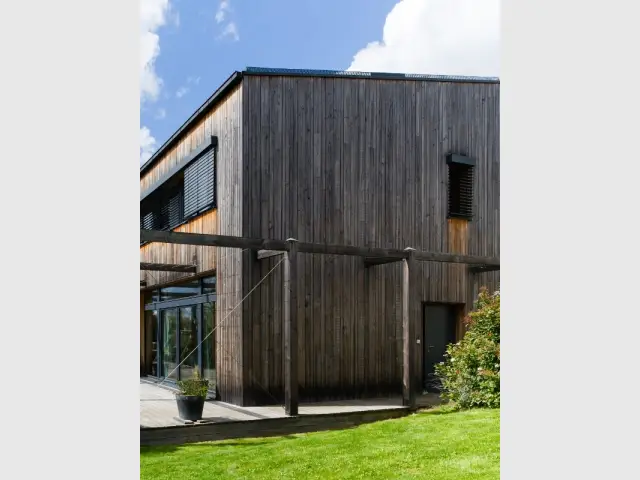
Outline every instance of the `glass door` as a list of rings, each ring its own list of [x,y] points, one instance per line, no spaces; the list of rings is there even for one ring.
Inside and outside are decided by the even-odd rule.
[[[145,313],[145,350],[144,348],[145,356],[145,363],[147,366],[147,370],[145,373],[154,376],[158,376],[158,312],[155,310],[147,310]]]
[[[199,334],[199,324],[196,312],[196,306],[179,307],[180,327],[180,351],[179,360],[181,363],[179,371],[179,378],[182,380],[192,378],[196,370],[199,370],[198,354]]]
[[[178,334],[177,309],[161,310],[161,344],[162,348],[161,367],[161,376],[167,378],[178,380],[178,371],[175,370],[178,363],[177,334]]]
[[[203,327],[202,338],[204,340],[201,347],[202,351],[203,377],[209,380],[212,389],[216,384],[216,364],[215,347],[216,343],[215,338],[216,332],[214,331],[215,317],[215,303],[212,302],[203,304],[203,319],[202,323]]]

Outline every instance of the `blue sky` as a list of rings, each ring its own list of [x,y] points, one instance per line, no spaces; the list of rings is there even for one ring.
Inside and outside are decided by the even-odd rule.
[[[145,159],[173,133],[233,71],[249,66],[372,71],[397,71],[419,73],[497,75],[499,66],[499,0],[326,0],[322,2],[306,0],[141,0],[141,162]]]

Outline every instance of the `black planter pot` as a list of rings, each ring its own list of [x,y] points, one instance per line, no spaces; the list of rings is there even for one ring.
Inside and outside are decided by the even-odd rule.
[[[199,396],[176,395],[177,405],[180,418],[184,420],[194,421],[194,422],[202,419],[202,417],[205,399]]]

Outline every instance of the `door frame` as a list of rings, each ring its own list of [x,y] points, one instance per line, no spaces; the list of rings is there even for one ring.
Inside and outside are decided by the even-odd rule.
[[[209,303],[214,304],[214,313],[217,306],[217,293],[211,293],[188,297],[181,299],[150,303],[145,306],[144,311],[157,311],[156,318],[157,330],[155,339],[157,344],[157,376],[151,376],[150,367],[145,375],[162,381],[166,384],[175,386],[181,378],[180,367],[176,372],[176,379],[162,376],[162,360],[164,352],[164,346],[162,341],[164,325],[162,319],[162,312],[168,310],[175,310],[177,324],[176,339],[177,365],[182,359],[180,353],[180,337],[181,307],[195,307],[195,316],[198,326],[198,335],[197,340],[199,347],[197,352],[199,369],[200,375],[204,375],[203,353],[201,344],[204,333],[204,304]],[[214,398],[218,398],[218,370],[216,365],[216,378],[214,386],[210,392]],[[214,343],[213,354],[216,355],[217,346],[214,337],[213,339]],[[214,316],[214,330],[216,326],[216,319]]]
[[[455,332],[454,341],[459,342],[464,334],[463,324],[463,320],[466,314],[466,304],[459,302],[447,302],[429,301],[427,302],[422,302],[420,331],[421,333],[421,345],[416,356],[418,364],[415,369],[416,373],[416,384],[421,386],[422,391],[424,391],[424,354],[426,343],[426,309],[430,306],[443,306],[453,308],[454,312]]]

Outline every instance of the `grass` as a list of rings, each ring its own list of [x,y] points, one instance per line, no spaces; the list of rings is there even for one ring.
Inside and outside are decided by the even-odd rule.
[[[305,479],[400,479],[427,478],[431,480],[499,479],[499,410],[474,410],[448,413],[443,410],[434,409],[399,419],[388,420],[344,430],[268,438],[234,440],[169,447],[141,447],[141,479]]]

